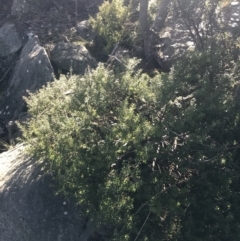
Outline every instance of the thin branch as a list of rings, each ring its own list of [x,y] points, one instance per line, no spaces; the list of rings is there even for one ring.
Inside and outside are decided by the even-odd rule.
[[[78,0],[75,0],[75,9],[76,7],[75,12],[76,23],[77,25],[78,17]]]
[[[198,28],[195,23],[194,19],[190,16],[189,15],[187,11],[185,11],[181,5],[181,3],[177,0],[179,8],[183,15],[182,20],[183,18],[184,23],[190,32],[190,34],[197,47],[199,47],[203,50],[204,49],[204,45],[202,37],[200,35]],[[191,24],[193,28],[195,35],[193,33],[190,25]],[[190,23],[189,25],[188,22]]]
[[[117,43],[109,56],[109,58],[106,64],[108,65],[109,64],[112,62],[112,59],[119,47],[119,43]]]
[[[7,75],[12,69],[12,67],[15,63],[15,61],[13,61],[9,67],[5,72],[3,76],[0,80],[0,84],[2,82]]]
[[[149,211],[149,212],[146,219],[145,220],[142,226],[135,239],[133,240],[136,241],[141,232],[147,221],[150,215],[151,211]]]
[[[178,182],[177,182],[172,185],[168,187],[163,190],[160,191],[155,195],[152,197],[157,197],[161,194],[167,191],[171,188],[175,186],[184,182],[189,181],[187,180],[182,180]],[[137,211],[133,214],[133,216],[135,215],[145,207],[150,202],[151,201],[149,200],[147,201],[141,205]],[[138,235],[135,240],[136,240],[140,233],[142,229],[145,224],[147,219],[146,219],[144,224],[141,229]],[[126,224],[121,230],[119,233],[119,234],[126,228]],[[150,213],[150,212],[149,210],[149,214],[147,218],[149,217]]]
[[[179,134],[173,131],[168,127],[166,125],[166,127],[169,131],[170,132],[177,136],[183,140],[189,140],[190,141],[201,145],[209,148],[213,148],[212,146],[204,144],[203,143],[189,138],[187,139],[187,138],[182,135],[184,134]],[[233,150],[235,149],[239,149],[240,147],[239,145],[235,145],[237,146],[226,147],[221,150],[224,151],[225,151],[233,149]],[[219,149],[218,147],[217,149]]]

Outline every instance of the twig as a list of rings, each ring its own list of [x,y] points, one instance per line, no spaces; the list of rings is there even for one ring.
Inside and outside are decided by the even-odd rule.
[[[78,12],[78,0],[75,0],[75,5],[76,3],[75,7],[76,7],[75,11],[76,11],[75,13],[76,17],[75,15],[76,19],[76,23],[77,25]]]
[[[54,1],[52,1],[53,5],[54,5],[58,12],[60,12],[61,9],[60,8],[56,2]]]
[[[171,188],[177,185],[178,184],[180,184],[184,182],[188,181],[188,179],[186,180],[182,180],[176,183],[175,183],[161,191],[160,191],[153,197],[159,197],[157,196],[167,191]],[[150,201],[149,199],[148,201],[144,202],[134,214],[135,215],[145,207]],[[147,220],[150,214],[150,210],[148,216],[143,225],[139,233],[138,234],[138,235],[134,241],[138,238],[139,235]],[[121,230],[119,233],[119,234],[126,228],[126,224]]]
[[[0,80],[0,84],[1,83],[10,71],[12,67],[13,63],[14,65],[14,60],[13,62],[10,66],[6,71],[3,76]]]
[[[136,241],[141,232],[147,221],[150,215],[151,211],[149,211],[149,212],[146,219],[145,220],[142,226],[135,239],[133,240]]]
[[[107,62],[108,65],[112,59],[112,58],[115,54],[117,50],[119,47],[119,43],[117,43],[109,56],[109,58]]]
[[[4,17],[0,23],[0,27],[4,22],[10,15],[9,14],[5,17]],[[1,14],[4,15],[6,14]]]

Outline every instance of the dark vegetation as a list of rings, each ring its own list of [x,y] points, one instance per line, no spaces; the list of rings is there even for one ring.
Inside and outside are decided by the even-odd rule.
[[[76,204],[81,206],[82,214],[93,218],[99,226],[106,227],[106,240],[145,241],[217,241],[240,240],[240,184],[239,139],[240,135],[238,82],[239,78],[239,59],[234,54],[238,49],[238,42],[224,24],[218,23],[218,17],[213,10],[225,1],[190,1],[173,1],[169,12],[181,14],[183,21],[188,27],[196,46],[196,50],[187,52],[172,67],[170,73],[153,72],[150,77],[140,69],[139,61],[135,58],[122,59],[110,65],[100,63],[96,70],[87,70],[85,76],[72,76],[67,79],[63,77],[51,83],[26,99],[32,119],[22,129],[28,152],[43,161],[46,172],[53,174],[57,192],[75,200]],[[128,22],[129,12],[128,5],[124,6],[120,0],[105,2],[98,15],[91,19],[92,26],[101,42],[103,54],[109,54],[117,42],[130,46],[137,44],[141,45],[145,41],[143,35],[138,32],[139,24]],[[201,6],[207,25],[205,34],[198,32],[190,14],[195,12]],[[132,29],[132,35],[127,34],[125,30],[129,25]]]

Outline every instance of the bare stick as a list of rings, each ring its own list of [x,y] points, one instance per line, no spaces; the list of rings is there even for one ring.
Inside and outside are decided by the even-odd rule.
[[[76,19],[76,24],[77,24],[78,10],[77,11],[78,5],[78,0],[75,0],[76,6],[75,4],[76,9],[74,10],[76,10],[75,14],[76,16],[75,15]]]
[[[109,64],[112,58],[112,56],[114,56],[119,46],[119,43],[117,43],[109,56],[109,58],[107,62],[107,64]]]
[[[141,232],[147,221],[151,212],[149,210],[149,212],[146,219],[145,220],[142,226],[135,239],[133,240],[136,241]]]
[[[14,63],[14,61],[6,71],[3,76],[0,80],[0,82],[4,80],[4,79],[10,71],[11,70]]]

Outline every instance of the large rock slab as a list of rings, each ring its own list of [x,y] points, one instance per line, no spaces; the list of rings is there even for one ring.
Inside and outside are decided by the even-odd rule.
[[[20,16],[24,13],[28,11],[29,9],[28,1],[24,0],[14,0],[12,6],[11,11],[11,15],[16,16]]]
[[[53,69],[49,59],[47,53],[44,48],[40,46],[39,41],[37,36],[33,36],[35,37],[30,38],[22,50],[19,60],[15,67],[13,76],[8,87],[7,92],[5,95],[4,100],[0,105],[0,117],[5,120],[17,119],[19,114],[24,111],[26,111],[25,103],[23,97],[28,95],[28,91],[34,92],[40,88],[48,82],[54,79]]]
[[[15,24],[5,23],[0,29],[0,57],[5,57],[9,55],[17,52],[22,46],[23,41],[20,35],[17,31],[14,25]]]
[[[94,39],[95,35],[95,34],[92,29],[90,25],[89,20],[84,20],[82,21],[77,23],[76,28],[77,33],[85,40],[90,41],[90,42]]]
[[[75,241],[87,241],[91,231],[91,226],[79,217],[80,210],[69,202],[65,200],[62,196],[56,195],[51,187],[52,181],[52,176],[43,174],[41,164],[35,160],[23,154],[24,146],[19,144],[17,147],[7,152],[0,154],[0,240],[3,241]]]
[[[73,74],[84,74],[87,67],[96,68],[97,64],[96,60],[92,57],[88,50],[82,45],[76,45],[69,42],[65,42],[61,41],[63,42],[58,43],[51,52],[51,61],[55,64],[58,69],[68,71],[72,70]]]

